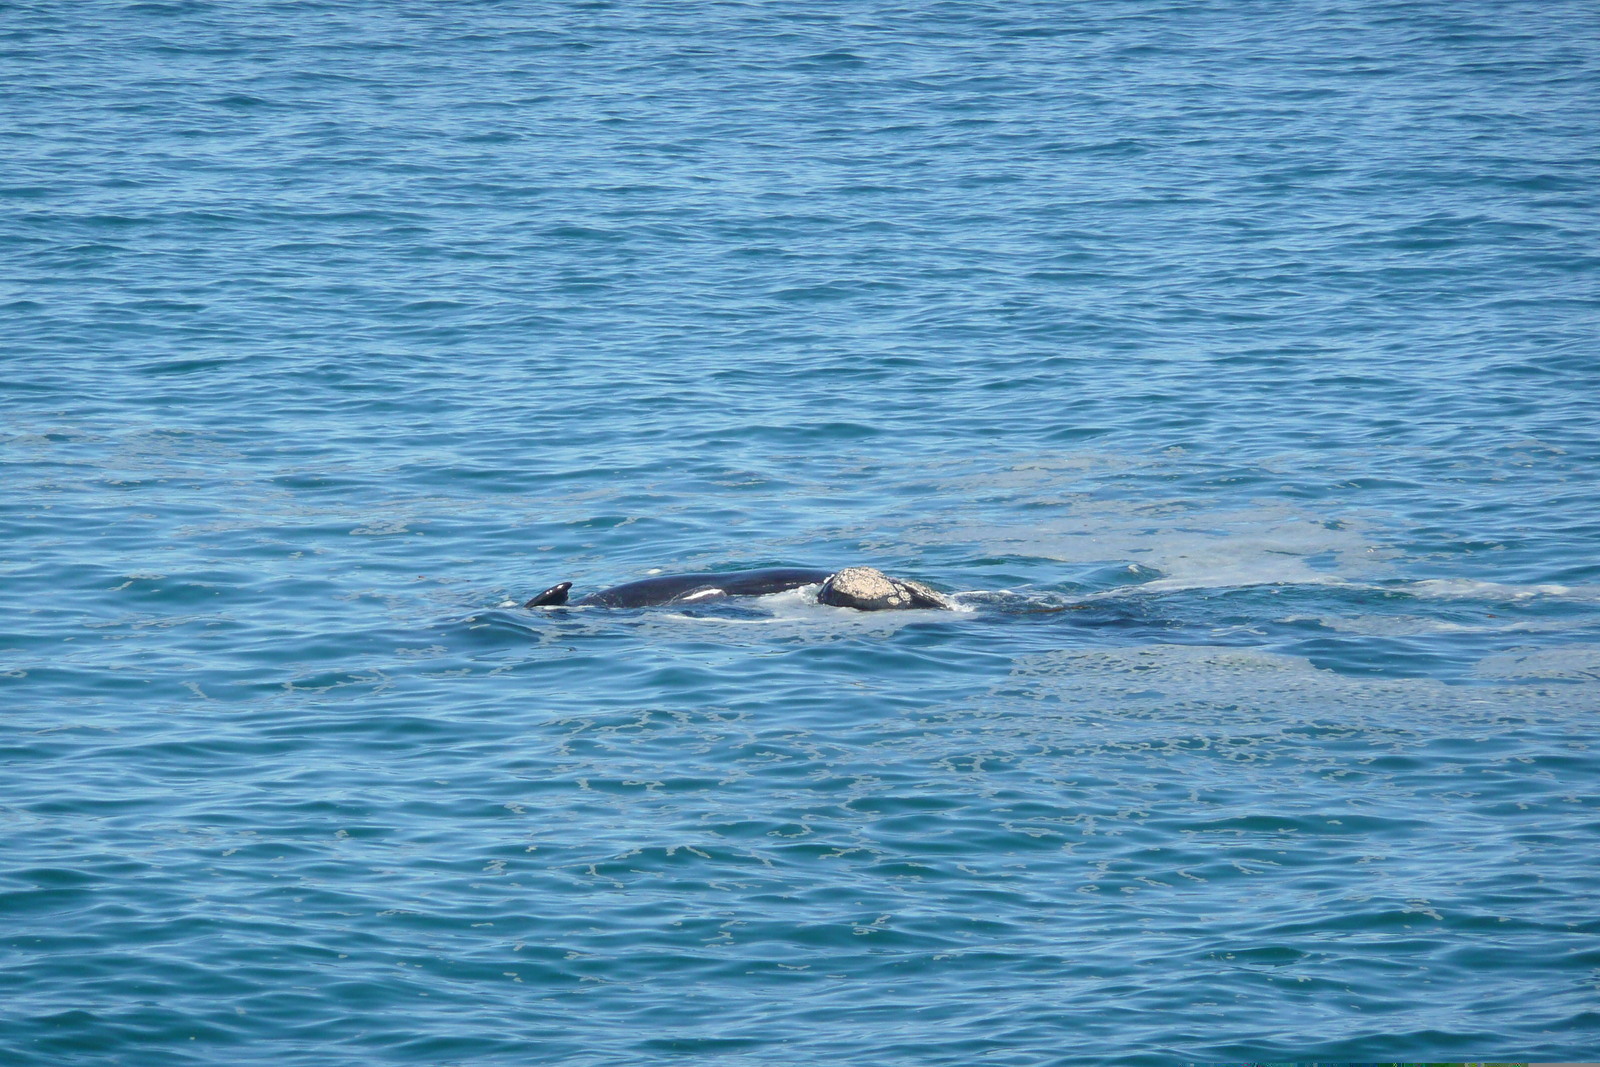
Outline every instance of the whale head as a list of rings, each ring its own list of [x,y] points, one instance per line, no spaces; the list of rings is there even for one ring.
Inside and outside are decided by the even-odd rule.
[[[925,585],[914,581],[892,578],[871,567],[849,567],[834,573],[823,582],[817,596],[819,603],[868,611],[903,609],[949,609],[954,606],[948,598]]]

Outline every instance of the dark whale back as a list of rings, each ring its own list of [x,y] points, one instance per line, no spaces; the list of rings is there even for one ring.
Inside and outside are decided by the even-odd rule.
[[[830,577],[831,571],[800,568],[773,568],[725,573],[703,573],[654,577],[617,586],[591,594],[579,600],[577,604],[619,607],[644,607],[718,596],[754,596],[771,594],[821,582]]]
[[[586,596],[572,603],[580,605],[634,608],[726,596],[757,596],[780,592],[825,581],[834,572],[807,568],[769,568],[736,572],[688,574],[654,577],[612,587]],[[532,598],[525,607],[566,605],[571,582],[564,582]]]

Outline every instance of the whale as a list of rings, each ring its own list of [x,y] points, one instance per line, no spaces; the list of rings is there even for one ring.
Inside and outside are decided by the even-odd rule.
[[[955,605],[945,595],[919,582],[890,577],[871,567],[850,567],[835,571],[786,567],[715,573],[709,572],[652,577],[604,589],[570,601],[571,581],[560,582],[529,599],[523,607],[592,606],[631,608],[694,603],[738,596],[761,596],[816,585],[818,603],[861,610],[950,609]]]

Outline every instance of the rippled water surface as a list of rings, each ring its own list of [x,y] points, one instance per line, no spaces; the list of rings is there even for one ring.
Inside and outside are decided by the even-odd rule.
[[[0,1059],[13,1064],[1149,1064],[1237,1059],[1592,1059],[1599,1044],[1600,326],[1600,18],[1587,2],[677,2],[628,3],[0,3]],[[522,610],[520,600],[562,579],[580,593],[659,572],[863,563],[956,593],[963,611],[854,613],[792,594],[650,610]]]

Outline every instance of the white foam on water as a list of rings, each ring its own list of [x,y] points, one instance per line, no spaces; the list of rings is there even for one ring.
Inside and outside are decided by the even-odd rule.
[[[928,533],[943,540],[970,540],[987,553],[1024,555],[1076,564],[1091,564],[1126,558],[1178,576],[1197,566],[1225,562],[1252,569],[1299,563],[1309,556],[1328,556],[1333,571],[1347,575],[1380,573],[1393,554],[1363,521],[1347,516],[1335,521],[1297,507],[1270,504],[1201,511],[1195,499],[1122,501],[1087,497],[1056,500],[1049,515],[1025,526],[955,523],[931,528]]]
[[[1552,681],[1600,683],[1600,645],[1585,644],[1539,650],[1507,652],[1486,657],[1475,665],[1472,672],[1476,677],[1514,682]]]
[[[1323,614],[1286,616],[1279,621],[1285,624],[1312,622],[1332,631],[1369,636],[1394,637],[1422,636],[1447,633],[1474,633],[1501,632],[1520,627],[1496,625],[1504,620],[1493,620],[1480,625],[1414,615],[1373,615],[1339,616]]]
[[[1332,587],[1383,593],[1398,593],[1424,598],[1523,601],[1541,597],[1550,597],[1581,601],[1600,601],[1600,586],[1571,586],[1559,584],[1516,584],[1466,578],[1438,579],[1383,583],[1348,579],[1338,575],[1304,571],[1296,574],[1294,567],[1284,567],[1274,574],[1271,567],[1233,566],[1219,560],[1215,570],[1182,575],[1165,574],[1148,582],[1085,594],[1081,599],[1085,601],[1145,594],[1200,589],[1226,589],[1271,586],[1300,587]]]
[[[1146,712],[1176,730],[1187,729],[1181,709],[1238,726],[1250,721],[1283,724],[1307,719],[1354,719],[1384,731],[1409,718],[1456,719],[1473,724],[1494,711],[1524,711],[1527,698],[1525,684],[1552,679],[1600,684],[1600,645],[1487,657],[1473,672],[1492,684],[1466,689],[1432,678],[1354,677],[1319,668],[1304,657],[1248,647],[1155,645],[1104,649],[1066,649],[1018,656],[997,700],[1057,698],[1045,707],[1094,709],[1112,715]],[[1547,711],[1592,712],[1595,686],[1579,684],[1553,688],[1540,694],[1541,706]],[[1215,716],[1204,709],[1214,704]]]
[[[1451,598],[1461,597],[1524,600],[1545,596],[1584,600],[1600,599],[1600,587],[1586,586],[1576,587],[1558,584],[1511,584],[1467,578],[1419,580],[1404,588],[1415,595]]]

